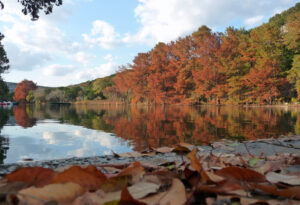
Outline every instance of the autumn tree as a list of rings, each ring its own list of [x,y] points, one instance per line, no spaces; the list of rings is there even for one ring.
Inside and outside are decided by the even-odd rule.
[[[37,89],[37,87],[35,83],[31,81],[27,80],[23,80],[22,82],[18,83],[16,88],[15,90],[15,94],[13,98],[15,101],[20,102],[26,102],[26,98],[30,91]]]

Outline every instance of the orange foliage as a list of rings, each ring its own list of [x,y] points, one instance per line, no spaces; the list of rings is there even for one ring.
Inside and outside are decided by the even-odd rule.
[[[25,128],[29,127],[33,127],[36,123],[36,119],[32,117],[29,117],[28,113],[27,112],[26,106],[25,106],[21,104],[13,108],[14,116],[17,123],[19,125]]]
[[[28,95],[29,91],[34,90],[37,88],[36,84],[31,81],[27,80],[23,80],[22,82],[18,83],[16,88],[15,90],[15,94],[13,98],[15,101],[20,102],[25,102],[26,100],[26,96]]]

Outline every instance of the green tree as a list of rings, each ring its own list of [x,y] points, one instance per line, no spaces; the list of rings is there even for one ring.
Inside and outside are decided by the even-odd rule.
[[[288,71],[288,75],[287,77],[289,81],[289,82],[293,84],[295,89],[297,93],[298,99],[300,99],[300,53],[299,55],[295,55],[294,58],[293,62],[292,69]]]
[[[22,11],[25,15],[29,14],[32,16],[32,20],[37,20],[39,17],[39,11],[42,10],[43,10],[45,14],[49,14],[52,13],[54,5],[58,6],[62,5],[63,1],[61,0],[16,0],[21,3],[23,7]],[[4,7],[4,5],[1,0],[0,3],[0,8],[3,9]]]

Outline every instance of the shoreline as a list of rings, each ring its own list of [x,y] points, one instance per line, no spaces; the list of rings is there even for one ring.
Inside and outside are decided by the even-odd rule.
[[[194,107],[201,106],[226,106],[251,108],[252,107],[284,107],[282,108],[291,107],[300,107],[300,103],[296,103],[290,104],[291,103],[279,104],[232,104],[208,104],[210,103],[204,104],[186,104],[182,103],[174,104],[153,104],[139,103],[133,104],[125,102],[115,101],[95,100],[96,101],[90,100],[92,101],[84,101],[68,102],[72,105],[80,105],[78,106],[87,105],[107,105],[136,106],[196,106]]]
[[[257,156],[267,157],[281,154],[292,155],[296,155],[300,157],[300,135],[296,135],[294,136],[286,136],[276,139],[262,139],[250,141],[240,142],[226,140],[218,141],[209,146],[197,146],[199,156],[203,156],[211,154],[218,155],[228,155],[235,156],[235,155],[252,157]],[[37,166],[47,168],[55,169],[68,166],[75,165],[104,164],[122,164],[136,161],[158,165],[175,161],[180,162],[183,160],[187,160],[184,154],[171,152],[167,153],[158,153],[152,156],[126,157],[117,157],[113,155],[108,155],[84,157],[74,157],[61,159],[45,160],[25,162],[9,163],[0,165],[0,177],[21,167],[33,167]]]

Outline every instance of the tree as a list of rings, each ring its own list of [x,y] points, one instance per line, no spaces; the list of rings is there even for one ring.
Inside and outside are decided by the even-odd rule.
[[[5,71],[9,69],[9,61],[7,57],[6,51],[5,51],[3,46],[1,42],[3,40],[4,36],[4,35],[0,33],[0,81],[1,79],[1,74]]]
[[[26,98],[30,91],[37,89],[37,87],[35,83],[31,81],[27,80],[23,80],[22,82],[18,83],[18,84],[15,90],[14,100],[18,102],[26,102]]]
[[[59,6],[63,4],[62,0],[16,0],[21,3],[24,8],[22,10],[23,14],[28,15],[26,14],[30,14],[32,18],[32,20],[37,20],[39,17],[39,11],[42,10],[43,10],[46,15],[52,13],[54,5]],[[4,8],[4,4],[0,1],[0,8],[2,9]]]
[[[9,61],[7,57],[6,51],[5,51],[3,46],[1,42],[3,40],[4,36],[4,35],[0,33],[0,100],[5,99],[7,96],[8,92],[8,88],[6,84],[2,79],[1,74],[7,70],[9,69]]]

